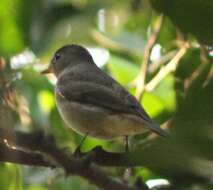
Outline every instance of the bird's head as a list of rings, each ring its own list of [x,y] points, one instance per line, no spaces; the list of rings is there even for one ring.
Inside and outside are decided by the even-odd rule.
[[[64,46],[55,52],[55,53],[48,68],[46,70],[42,71],[42,74],[53,73],[57,76],[65,69],[69,67],[72,67],[79,64],[92,64],[94,63],[92,57],[88,51],[83,47],[78,45],[72,44],[73,45],[68,45]]]

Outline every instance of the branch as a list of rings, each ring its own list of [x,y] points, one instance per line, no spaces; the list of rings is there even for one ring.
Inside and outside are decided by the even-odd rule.
[[[158,70],[160,66],[161,66],[170,60],[176,55],[177,51],[178,50],[173,50],[171,51],[170,51],[164,55],[159,59],[153,62],[152,61],[152,65],[151,63],[148,69],[148,72],[153,73]]]
[[[165,66],[160,69],[160,70],[152,80],[148,83],[147,83],[145,87],[146,91],[152,91],[162,80],[163,79],[170,73],[174,71],[175,71],[176,68],[178,63],[182,57],[183,57],[186,52],[188,48],[188,45],[186,44],[181,48],[180,49],[171,61]]]
[[[156,22],[154,28],[154,30],[152,34],[148,40],[148,42],[145,48],[144,53],[143,62],[142,62],[140,71],[138,76],[136,80],[137,81],[136,86],[136,93],[135,95],[139,101],[141,99],[144,88],[146,76],[147,72],[148,64],[150,57],[151,52],[154,45],[156,41],[161,28],[161,26],[163,22],[163,15],[160,15],[160,16]]]
[[[91,153],[87,156],[80,158],[73,157],[73,155],[69,154],[63,149],[58,148],[52,136],[48,136],[41,132],[36,132],[28,134],[21,132],[14,132],[13,130],[5,129],[0,128],[0,143],[5,142],[5,138],[11,146],[20,147],[27,149],[31,151],[37,151],[42,154],[50,156],[60,166],[65,170],[68,175],[78,175],[83,177],[95,185],[104,189],[111,190],[115,189],[116,190],[136,190],[136,187],[131,187],[127,184],[121,182],[110,177],[99,167],[92,162],[92,158]],[[0,155],[4,155],[13,151],[12,155],[16,154],[20,161],[14,160],[8,157],[2,160],[7,161],[18,163],[25,164],[25,157],[22,161],[20,156],[19,158],[18,154],[23,155],[21,156],[27,155],[29,159],[30,157],[22,151],[14,150],[8,150],[4,146],[1,150],[3,153],[5,149],[5,154],[0,154]],[[32,156],[33,159],[31,161],[27,160],[27,163],[31,162],[31,165],[37,165],[35,166],[41,165],[47,167],[52,166],[52,164],[48,165],[48,164],[43,162],[43,160],[36,159]]]
[[[69,162],[75,163],[77,159],[71,154],[69,155],[62,149],[57,148],[53,138],[49,136],[45,137],[42,132],[34,132],[29,134],[21,132],[0,128],[0,143],[2,139],[6,139],[12,146],[16,146],[16,148],[21,147],[31,151],[38,151],[45,154],[50,155],[59,163],[64,162],[63,158],[70,160]],[[102,166],[115,167],[113,166],[120,167],[132,167],[141,166],[141,160],[131,160],[131,157],[138,154],[138,152],[126,152],[124,153],[110,152],[103,150],[99,145],[89,152],[85,153],[80,152],[79,155],[80,158],[85,158],[85,156],[95,163]],[[32,165],[42,166],[47,167],[54,165],[50,163],[44,163],[42,159],[36,159],[31,155],[31,161],[33,163],[28,165]],[[9,149],[14,155],[17,153],[16,157],[22,158],[26,152],[19,151],[14,149]],[[20,160],[11,160],[11,162],[15,163],[25,164],[25,160]],[[8,156],[6,159],[6,151],[5,154],[5,159],[2,161],[6,161],[10,162],[10,159]]]
[[[26,152],[21,150],[13,149],[10,148],[5,145],[7,144],[2,144],[1,142],[0,147],[0,162],[9,162],[17,164],[22,164],[30,166],[39,166],[50,167],[54,168],[55,166],[48,161],[46,161],[44,157],[40,154],[38,153]]]

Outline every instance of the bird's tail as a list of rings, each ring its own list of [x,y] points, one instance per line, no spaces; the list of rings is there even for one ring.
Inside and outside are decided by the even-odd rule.
[[[160,125],[159,125],[155,123],[151,123],[149,126],[149,130],[150,130],[155,133],[159,135],[160,136],[164,137],[168,137],[169,135],[169,133],[161,128]]]

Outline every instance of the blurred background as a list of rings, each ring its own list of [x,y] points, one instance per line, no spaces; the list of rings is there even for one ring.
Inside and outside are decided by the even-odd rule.
[[[142,176],[144,180],[151,187],[160,181],[156,179],[164,179],[163,183],[170,185],[159,189],[186,190],[200,190],[213,188],[213,72],[212,64],[213,26],[213,2],[206,0],[122,0],[38,0],[34,1],[24,0],[1,0],[0,7],[0,126],[28,132],[34,129],[42,129],[54,135],[60,147],[67,147],[73,151],[83,137],[68,129],[61,119],[55,106],[54,91],[55,78],[51,75],[43,76],[39,72],[47,67],[54,52],[63,45],[74,43],[83,45],[90,51],[97,65],[127,88],[131,93],[137,97],[154,120],[170,131],[170,139],[161,139],[149,134],[138,135],[131,138],[131,150],[135,151],[131,158],[141,165],[133,170],[130,180],[134,181],[138,176]],[[45,190],[98,189],[81,178],[72,176],[65,178],[63,171],[36,167],[30,167],[6,163],[0,163],[0,190]],[[123,138],[113,141],[103,141],[88,137],[83,145],[82,150],[87,151],[100,144],[105,150],[123,152],[124,150]],[[106,168],[110,175],[120,178],[125,168]]]

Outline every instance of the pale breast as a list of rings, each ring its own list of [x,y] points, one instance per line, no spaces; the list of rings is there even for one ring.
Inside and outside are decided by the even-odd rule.
[[[140,119],[136,116],[129,115],[125,114],[119,114],[114,115],[105,109],[90,105],[83,105],[80,103],[66,100],[64,97],[57,93],[56,94],[56,100],[58,109],[61,116],[67,125],[77,132],[81,134],[88,134],[95,137],[105,139],[112,139],[121,136],[137,134],[146,131]]]

